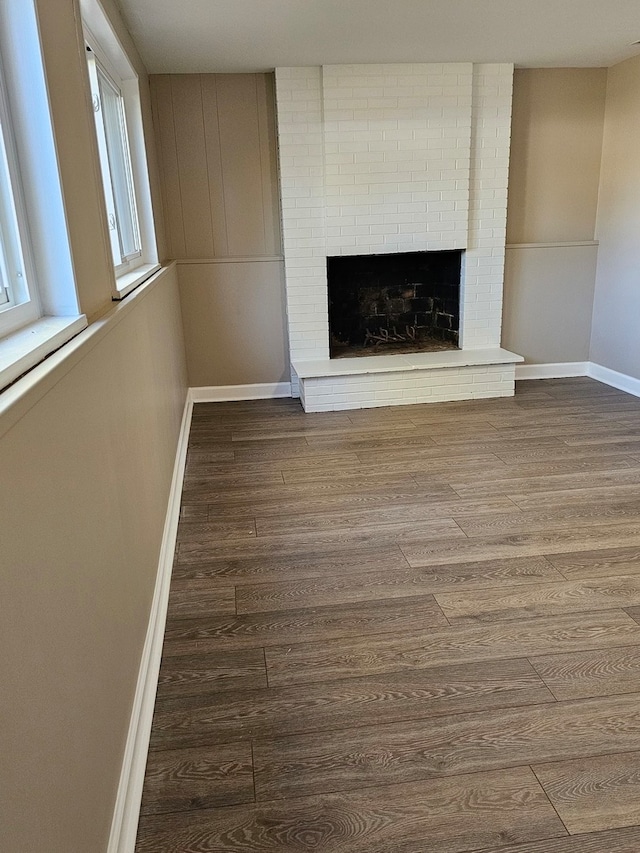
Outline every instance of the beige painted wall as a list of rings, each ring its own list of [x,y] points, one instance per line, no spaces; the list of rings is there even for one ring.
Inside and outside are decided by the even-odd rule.
[[[48,853],[99,853],[106,848],[152,596],[185,391],[184,357],[176,273],[173,267],[156,282],[118,306],[110,319],[96,323],[71,345],[52,370],[46,362],[31,376],[44,375],[25,396],[18,396],[20,383],[5,393],[0,421],[0,539],[2,546],[0,645],[0,755],[0,849],[10,851],[47,849]]]
[[[180,292],[186,332],[189,381],[193,387],[289,381],[282,263],[276,260],[281,254],[273,83],[272,74],[210,74],[206,75],[159,75],[150,77],[163,191],[164,209],[169,256],[191,262],[179,265]]]
[[[572,68],[519,69],[515,71],[507,233],[507,244],[594,240],[606,86],[606,69]]]
[[[503,310],[503,346],[524,356],[528,363],[550,363],[583,362],[588,361],[597,251],[597,245],[587,246],[548,246],[507,249],[505,265],[506,283]]]
[[[82,308],[91,318],[102,317],[80,336],[0,395],[0,721],[0,850],[13,853],[43,849],[56,853],[105,853],[154,586],[178,434],[186,392],[186,370],[176,270],[170,268],[114,308],[111,299],[112,272],[86,78],[85,58],[76,0],[37,0],[73,261]],[[144,97],[145,76],[111,0],[102,0],[141,73],[146,116],[150,117],[150,99]]]
[[[597,208],[607,69],[562,69],[523,69],[515,71],[510,169],[502,344],[507,348],[525,356],[527,363],[583,362],[588,358],[597,251],[593,243]]]
[[[189,381],[194,386],[246,384],[289,381],[285,320],[284,273],[281,261],[268,262],[200,264],[184,263],[179,266],[179,275],[185,335]]]
[[[640,56],[610,68],[608,78],[599,207],[596,234],[600,242],[594,303],[591,360],[611,369],[640,379],[640,156],[638,141],[640,134]]]

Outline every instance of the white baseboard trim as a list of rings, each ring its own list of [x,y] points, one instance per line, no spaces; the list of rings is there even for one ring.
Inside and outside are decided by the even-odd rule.
[[[622,373],[613,370],[593,362],[583,362],[516,365],[515,380],[563,378],[586,376],[640,398],[640,380]]]
[[[164,528],[154,592],[139,672],[113,817],[107,853],[134,853],[143,787],[165,630],[171,575],[174,557],[189,434],[193,408],[193,401],[188,393],[183,412]]]
[[[563,378],[586,376],[588,375],[589,362],[572,362],[569,363],[527,364],[516,364],[515,380]]]
[[[266,399],[287,398],[291,397],[291,383],[283,382],[279,383],[261,383],[242,385],[214,386],[192,387],[189,391],[189,395],[192,402],[212,402],[235,401]]]
[[[587,375],[596,380],[640,398],[640,380],[605,367],[596,363],[589,362]]]

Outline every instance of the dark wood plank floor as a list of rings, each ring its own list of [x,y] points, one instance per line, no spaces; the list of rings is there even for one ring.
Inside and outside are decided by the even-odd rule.
[[[588,379],[519,382],[515,398],[305,415],[296,400],[196,405],[194,411],[163,657],[137,844],[137,853],[215,853],[261,851],[288,853],[640,853],[640,400]]]

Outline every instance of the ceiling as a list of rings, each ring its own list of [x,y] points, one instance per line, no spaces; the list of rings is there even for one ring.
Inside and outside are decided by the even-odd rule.
[[[636,0],[117,0],[150,73],[188,73],[266,71],[278,66],[365,63],[464,61],[489,62],[513,62],[520,67],[587,66],[608,66],[640,53],[631,43],[640,39],[640,3]]]

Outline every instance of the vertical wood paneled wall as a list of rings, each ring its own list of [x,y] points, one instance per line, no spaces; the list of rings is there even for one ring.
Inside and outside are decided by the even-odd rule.
[[[276,146],[274,85],[272,74],[195,74],[191,75],[159,75],[150,77],[156,139],[160,166],[168,257],[177,259],[189,379],[190,386],[220,386],[289,381],[281,242]]]
[[[187,75],[154,75],[150,79],[161,171],[168,254],[173,259],[212,259],[273,257],[281,253],[276,156],[275,114],[272,74],[191,74]]]

